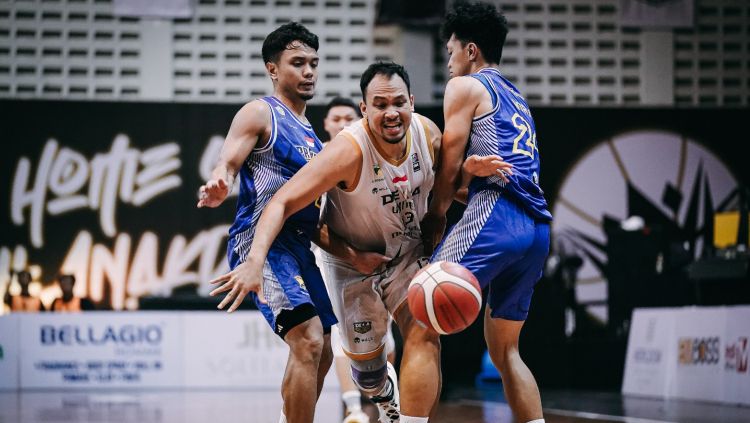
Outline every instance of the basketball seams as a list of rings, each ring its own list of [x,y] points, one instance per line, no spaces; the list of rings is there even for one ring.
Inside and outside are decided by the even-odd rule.
[[[408,293],[410,309],[417,320],[430,327],[436,332],[442,335],[457,333],[469,326],[476,318],[482,303],[481,287],[472,273],[460,264],[442,261],[438,261],[430,264],[418,272],[412,279]],[[464,291],[472,295],[467,295]]]

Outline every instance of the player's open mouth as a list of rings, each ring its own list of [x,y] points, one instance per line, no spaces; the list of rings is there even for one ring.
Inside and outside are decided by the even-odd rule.
[[[383,125],[384,128],[386,132],[391,133],[398,134],[403,126],[399,123],[395,123],[397,124],[389,124]]]

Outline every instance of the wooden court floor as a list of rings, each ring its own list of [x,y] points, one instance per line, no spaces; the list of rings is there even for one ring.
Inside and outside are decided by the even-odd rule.
[[[143,423],[221,423],[226,422],[277,423],[281,400],[276,390],[182,390],[170,391],[148,390],[124,390],[117,391],[0,391],[0,423],[71,423],[94,422]],[[750,409],[691,401],[662,401],[650,399],[621,397],[618,393],[566,391],[542,392],[546,422],[551,423],[584,423],[607,422],[642,423],[696,423],[701,422],[750,423]],[[442,400],[433,423],[490,423],[514,422],[511,412],[499,391],[477,391],[470,387],[449,391]],[[324,390],[317,407],[315,423],[341,423],[341,406],[337,390]]]

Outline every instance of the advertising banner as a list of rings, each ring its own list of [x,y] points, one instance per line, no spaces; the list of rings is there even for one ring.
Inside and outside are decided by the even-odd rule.
[[[730,307],[727,317],[726,340],[723,347],[724,364],[723,365],[726,402],[750,405],[750,368],[749,364],[750,346],[750,306],[739,306],[737,307]]]
[[[281,384],[288,357],[288,347],[270,328],[260,312],[256,311],[247,311],[229,314],[212,312],[195,312],[183,314],[185,331],[183,349],[185,357],[185,387],[244,387],[277,389]],[[326,389],[337,387],[338,383],[331,371],[325,383]]]
[[[182,322],[180,314],[159,312],[122,313],[106,312],[94,312],[85,314],[41,314],[22,319],[19,327],[21,388],[30,388],[159,387],[180,387],[183,383]]]
[[[19,328],[18,315],[12,315],[8,316],[0,316],[0,390],[14,390],[18,388],[19,373],[18,370],[18,334]]]
[[[675,367],[674,363],[677,353],[677,346],[671,341],[675,330],[675,309],[636,309],[633,314],[627,349],[625,373],[623,381],[622,392],[626,394],[663,397],[667,397],[673,388],[671,382],[674,378]]]
[[[675,316],[676,320],[675,333],[673,340],[678,350],[676,361],[677,370],[672,395],[679,398],[700,399],[711,401],[722,401],[724,397],[723,375],[724,371],[722,344],[723,346],[727,320],[727,309],[722,307],[711,308],[685,308],[677,310]]]

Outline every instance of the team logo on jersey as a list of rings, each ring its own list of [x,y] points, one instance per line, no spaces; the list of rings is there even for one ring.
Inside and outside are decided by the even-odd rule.
[[[305,160],[309,162],[317,153],[313,150],[308,147],[302,146],[295,146],[295,147],[300,154],[305,158]]]
[[[421,168],[419,159],[416,153],[415,152],[412,156],[413,173],[414,172],[416,172],[420,171]]]
[[[301,276],[297,275],[293,277],[297,282],[301,288],[306,290],[306,286]]]
[[[360,334],[364,334],[368,332],[372,329],[372,322],[370,321],[363,321],[361,322],[354,322],[353,324],[353,328],[355,332]]]
[[[285,116],[285,112],[283,108],[282,107],[277,105],[275,108],[278,113],[282,116]]]
[[[310,147],[314,147],[315,146],[315,142],[314,139],[308,136],[306,136],[305,135],[304,140]]]
[[[375,183],[382,182],[384,179],[382,175],[382,170],[378,164],[377,163],[373,165],[373,172],[375,177],[371,182],[371,183]]]
[[[392,183],[407,182],[408,180],[408,176],[406,175],[402,176],[397,176],[392,179]]]

